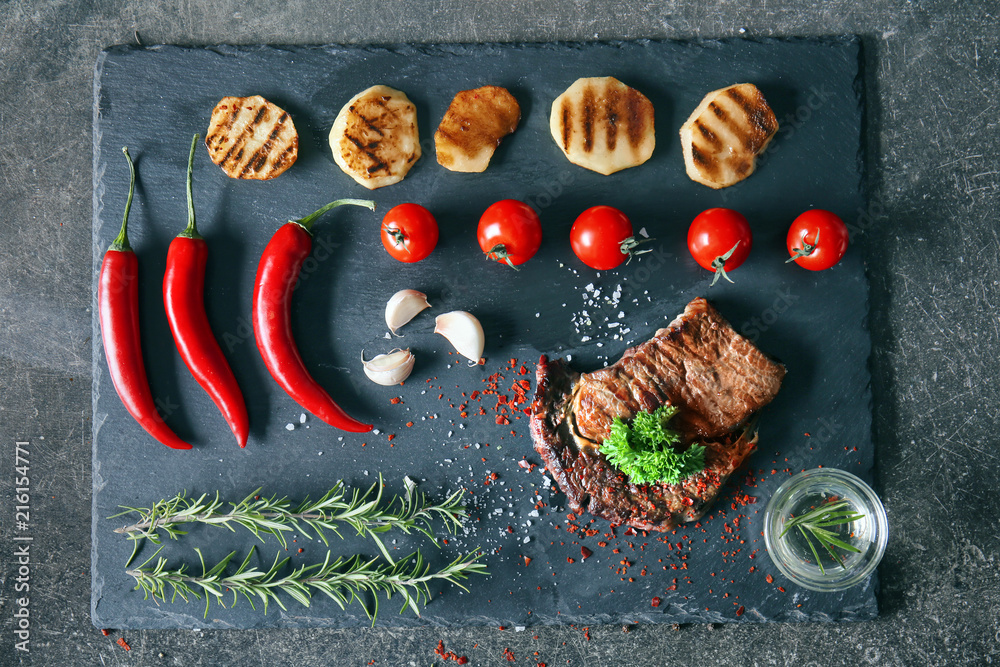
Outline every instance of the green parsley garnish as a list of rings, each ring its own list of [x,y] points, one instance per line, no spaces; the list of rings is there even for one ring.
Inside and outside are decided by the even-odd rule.
[[[637,413],[629,426],[619,416],[614,419],[609,435],[602,443],[601,450],[609,462],[627,475],[632,483],[639,484],[665,483],[673,484],[704,469],[704,445],[691,445],[686,451],[679,451],[672,446],[681,441],[680,434],[666,427],[668,421],[679,411],[675,406],[662,406],[651,412]]]

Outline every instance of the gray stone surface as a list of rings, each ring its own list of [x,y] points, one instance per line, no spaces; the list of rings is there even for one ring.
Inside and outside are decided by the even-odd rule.
[[[14,439],[30,441],[32,488],[31,654],[13,653],[13,484],[3,483],[6,512],[0,525],[3,559],[0,664],[50,665],[431,664],[438,639],[476,664],[506,664],[501,652],[509,646],[520,664],[577,665],[678,662],[688,664],[987,664],[997,655],[1000,590],[996,568],[997,465],[995,421],[1000,395],[993,374],[1000,346],[995,263],[1000,259],[1000,238],[996,232],[998,21],[993,8],[959,4],[892,1],[813,3],[451,3],[309,2],[287,6],[194,1],[170,8],[157,3],[66,2],[7,2],[1,8],[0,189],[5,217],[0,226],[0,429],[6,441],[0,452],[1,480],[13,480]],[[872,216],[862,244],[871,277],[875,425],[881,493],[889,507],[892,538],[882,569],[881,616],[875,621],[844,625],[691,625],[670,631],[661,626],[548,628],[518,634],[511,629],[293,630],[235,632],[128,631],[129,653],[92,628],[89,618],[90,430],[90,220],[92,67],[100,48],[140,37],[145,43],[303,43],[716,37],[737,34],[743,28],[748,35],[860,34],[864,39],[868,78]]]

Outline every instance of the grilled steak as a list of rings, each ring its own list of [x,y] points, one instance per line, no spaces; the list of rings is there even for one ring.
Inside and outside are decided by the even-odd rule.
[[[743,180],[754,172],[757,157],[766,147],[777,131],[778,124],[774,114],[758,88],[752,84],[744,83],[709,92],[680,129],[681,144],[688,176],[695,181],[716,189],[727,187]]]
[[[439,164],[452,171],[473,173],[485,170],[502,139],[516,129],[520,119],[520,107],[517,101],[507,89],[495,86],[484,86],[476,89],[461,91],[454,97],[435,134],[436,153]]]
[[[211,159],[232,178],[263,180],[274,178],[289,168],[297,160],[298,137],[293,121],[285,111],[260,96],[247,97],[224,97],[213,110],[205,140]]]
[[[646,530],[669,531],[682,522],[698,519],[707,511],[727,479],[756,447],[756,435],[746,426],[749,417],[775,398],[786,370],[733,330],[727,321],[702,297],[690,302],[683,313],[650,340],[626,351],[618,363],[583,376],[571,370],[562,360],[550,361],[543,355],[536,370],[536,394],[532,405],[531,430],[535,447],[575,513],[586,511],[615,523]],[[605,458],[599,449],[615,416],[628,420],[640,411],[651,411],[664,404],[674,405],[680,410],[669,426],[681,433],[684,447],[694,444],[705,445],[705,469],[675,484],[635,485]]]
[[[374,189],[397,183],[405,177],[413,165],[421,156],[415,106],[403,92],[383,85],[375,85],[355,96],[341,109],[330,131],[329,141],[335,162],[347,174],[365,188]]]
[[[605,175],[642,164],[650,158],[655,146],[654,115],[653,105],[643,94],[612,77],[579,78],[564,92],[553,101],[550,114],[550,133],[570,162]]]

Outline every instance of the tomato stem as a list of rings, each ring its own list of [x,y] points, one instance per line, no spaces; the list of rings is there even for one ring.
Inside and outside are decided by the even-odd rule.
[[[819,236],[820,230],[817,229],[813,243],[810,245],[804,235],[802,240],[803,246],[802,248],[793,248],[794,252],[793,256],[784,262],[789,263],[806,256],[810,255],[818,245]]]
[[[728,251],[724,254],[715,258],[711,263],[711,267],[715,270],[715,274],[711,283],[710,287],[716,284],[720,276],[724,278],[731,283],[735,282],[731,279],[730,279],[725,270],[725,262],[730,259],[739,245],[740,241],[736,241],[738,242]]]
[[[188,222],[187,226],[177,237],[188,238],[196,240],[203,238],[197,231],[195,213],[193,202],[192,185],[193,163],[197,141],[200,136],[196,133],[193,137],[191,144],[187,169],[186,184],[188,216]]]
[[[392,237],[394,244],[398,247],[402,247],[405,243],[406,237],[402,230],[398,228],[390,227],[388,225],[384,225],[385,232]]]
[[[620,242],[619,247],[621,253],[627,255],[626,265],[630,262],[633,256],[652,252],[652,249],[634,250],[639,245],[653,241],[653,238],[648,238],[637,241],[633,235]]]
[[[497,244],[485,253],[487,257],[496,261],[502,261],[507,263],[510,267],[516,271],[520,271],[512,262],[504,244]]]

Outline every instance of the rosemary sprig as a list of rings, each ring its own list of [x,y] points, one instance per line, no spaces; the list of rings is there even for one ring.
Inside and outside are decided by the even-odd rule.
[[[827,529],[828,527],[845,524],[864,518],[865,515],[845,508],[849,506],[848,501],[842,500],[830,503],[824,503],[806,513],[786,521],[784,529],[778,537],[783,537],[794,528],[800,531],[813,554],[821,573],[825,573],[820,557],[811,537],[818,541],[842,568],[846,568],[843,557],[834,550],[837,548],[859,554],[861,550],[839,539],[836,533]]]
[[[236,571],[231,574],[224,573],[237,552],[232,552],[211,568],[207,567],[200,549],[195,549],[201,562],[202,574],[197,576],[190,574],[185,563],[174,569],[166,569],[166,558],[158,557],[161,547],[138,568],[125,571],[136,580],[135,590],[144,590],[144,598],[166,603],[169,588],[171,603],[180,597],[186,604],[190,597],[198,599],[205,595],[205,618],[213,601],[226,608],[225,594],[232,593],[234,605],[242,594],[256,611],[255,598],[263,603],[266,615],[270,601],[287,610],[278,593],[283,592],[307,608],[315,591],[323,593],[335,601],[342,610],[355,599],[362,604],[366,614],[373,623],[377,615],[379,593],[384,592],[390,600],[395,593],[404,598],[400,614],[408,607],[420,616],[419,605],[426,605],[431,599],[429,583],[434,580],[446,581],[468,591],[462,582],[472,574],[486,574],[485,564],[477,561],[483,555],[479,550],[460,556],[440,570],[434,571],[425,563],[419,550],[399,562],[387,565],[377,562],[379,558],[363,559],[359,554],[347,559],[339,557],[332,562],[329,550],[323,562],[294,568],[285,575],[280,574],[290,558],[280,559],[280,553],[266,572],[249,565],[254,552],[253,546]],[[370,592],[374,601],[373,609],[369,610],[361,596]],[[155,557],[157,561],[150,568],[146,567]]]
[[[402,497],[394,496],[386,505],[382,504],[383,485],[381,475],[378,481],[362,494],[356,488],[348,500],[343,482],[339,482],[316,501],[305,500],[295,507],[286,497],[259,497],[260,487],[238,503],[229,503],[230,509],[226,512],[218,491],[212,499],[206,494],[190,500],[183,491],[171,498],[158,501],[150,508],[123,507],[124,511],[110,518],[136,513],[139,520],[132,524],[114,530],[135,543],[127,565],[134,559],[142,540],[147,539],[157,545],[161,544],[161,532],[175,540],[188,533],[179,527],[191,522],[225,527],[234,532],[236,525],[243,526],[263,542],[266,534],[272,535],[286,548],[285,532],[298,531],[310,538],[309,528],[329,547],[326,530],[342,538],[338,524],[350,526],[360,535],[372,538],[382,554],[390,563],[395,563],[378,535],[395,528],[408,534],[415,530],[434,540],[430,522],[436,518],[442,519],[448,531],[454,532],[468,513],[459,501],[465,491],[458,490],[440,503],[433,503],[410,483]]]

